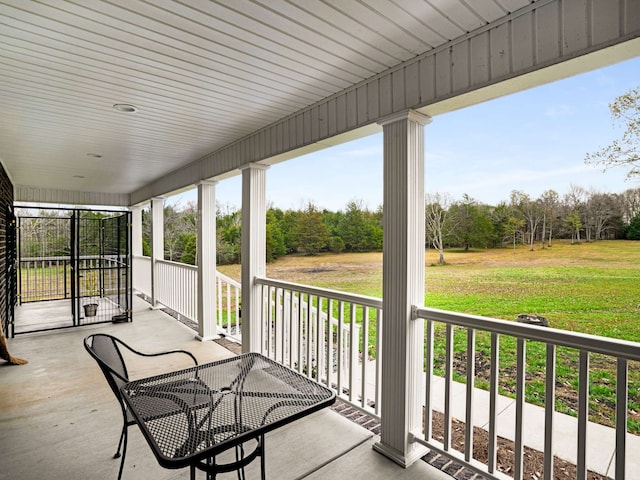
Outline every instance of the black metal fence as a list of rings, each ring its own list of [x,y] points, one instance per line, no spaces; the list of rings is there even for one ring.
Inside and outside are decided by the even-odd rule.
[[[18,215],[18,267],[17,277],[19,305],[37,302],[69,300],[69,321],[61,326],[73,326],[104,322],[131,320],[132,285],[131,264],[130,213],[80,210],[59,210],[39,209],[39,215]],[[27,331],[37,331],[36,327]]]

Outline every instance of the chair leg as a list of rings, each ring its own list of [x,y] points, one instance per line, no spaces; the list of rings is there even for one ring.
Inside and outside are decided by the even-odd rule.
[[[261,480],[266,480],[265,461],[265,440],[264,435],[261,435],[259,440],[260,444],[260,457],[261,473]]]
[[[128,435],[127,431],[128,432],[126,424],[125,425],[123,433],[123,442],[122,457],[120,467],[119,469],[118,480],[121,480],[126,454]]]
[[[123,427],[116,452],[113,457],[114,459],[119,458],[121,455],[121,449],[127,426],[126,422],[125,424],[124,422]]]

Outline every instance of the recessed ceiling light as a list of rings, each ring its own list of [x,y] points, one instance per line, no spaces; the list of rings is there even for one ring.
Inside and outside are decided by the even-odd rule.
[[[138,108],[133,105],[129,104],[115,104],[114,103],[113,108],[121,112],[128,113],[134,113],[138,111]]]
[[[92,158],[102,158],[102,155],[97,153],[87,153],[86,156]]]

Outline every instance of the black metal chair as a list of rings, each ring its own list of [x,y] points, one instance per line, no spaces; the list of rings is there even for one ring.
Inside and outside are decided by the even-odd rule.
[[[117,480],[121,479],[126,453],[128,427],[136,423],[121,396],[120,387],[129,381],[128,371],[121,351],[122,347],[137,355],[145,357],[152,357],[177,353],[186,354],[198,365],[196,358],[190,352],[183,350],[174,350],[150,354],[137,351],[116,337],[105,334],[95,334],[87,336],[84,340],[84,345],[89,354],[96,360],[113,392],[120,404],[123,416],[123,426],[117,450],[113,458],[122,457]]]

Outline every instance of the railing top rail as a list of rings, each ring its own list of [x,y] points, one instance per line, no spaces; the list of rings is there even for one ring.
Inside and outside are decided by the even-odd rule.
[[[378,298],[348,293],[330,289],[318,288],[300,284],[261,277],[255,277],[255,283],[289,290],[293,290],[325,298],[331,298],[340,301],[357,304],[369,307],[381,309],[383,305],[382,299]]]
[[[216,277],[221,280],[231,285],[240,289],[241,287],[241,283],[226,275],[218,271],[216,271]]]
[[[426,307],[417,307],[415,311],[415,317],[481,330],[547,343],[579,349],[632,360],[640,361],[640,343],[591,335],[546,327],[537,326],[473,315],[440,310]]]
[[[166,265],[178,268],[184,268],[182,269],[197,271],[197,266],[187,264],[179,262],[172,261],[160,259],[157,262],[157,263]]]

